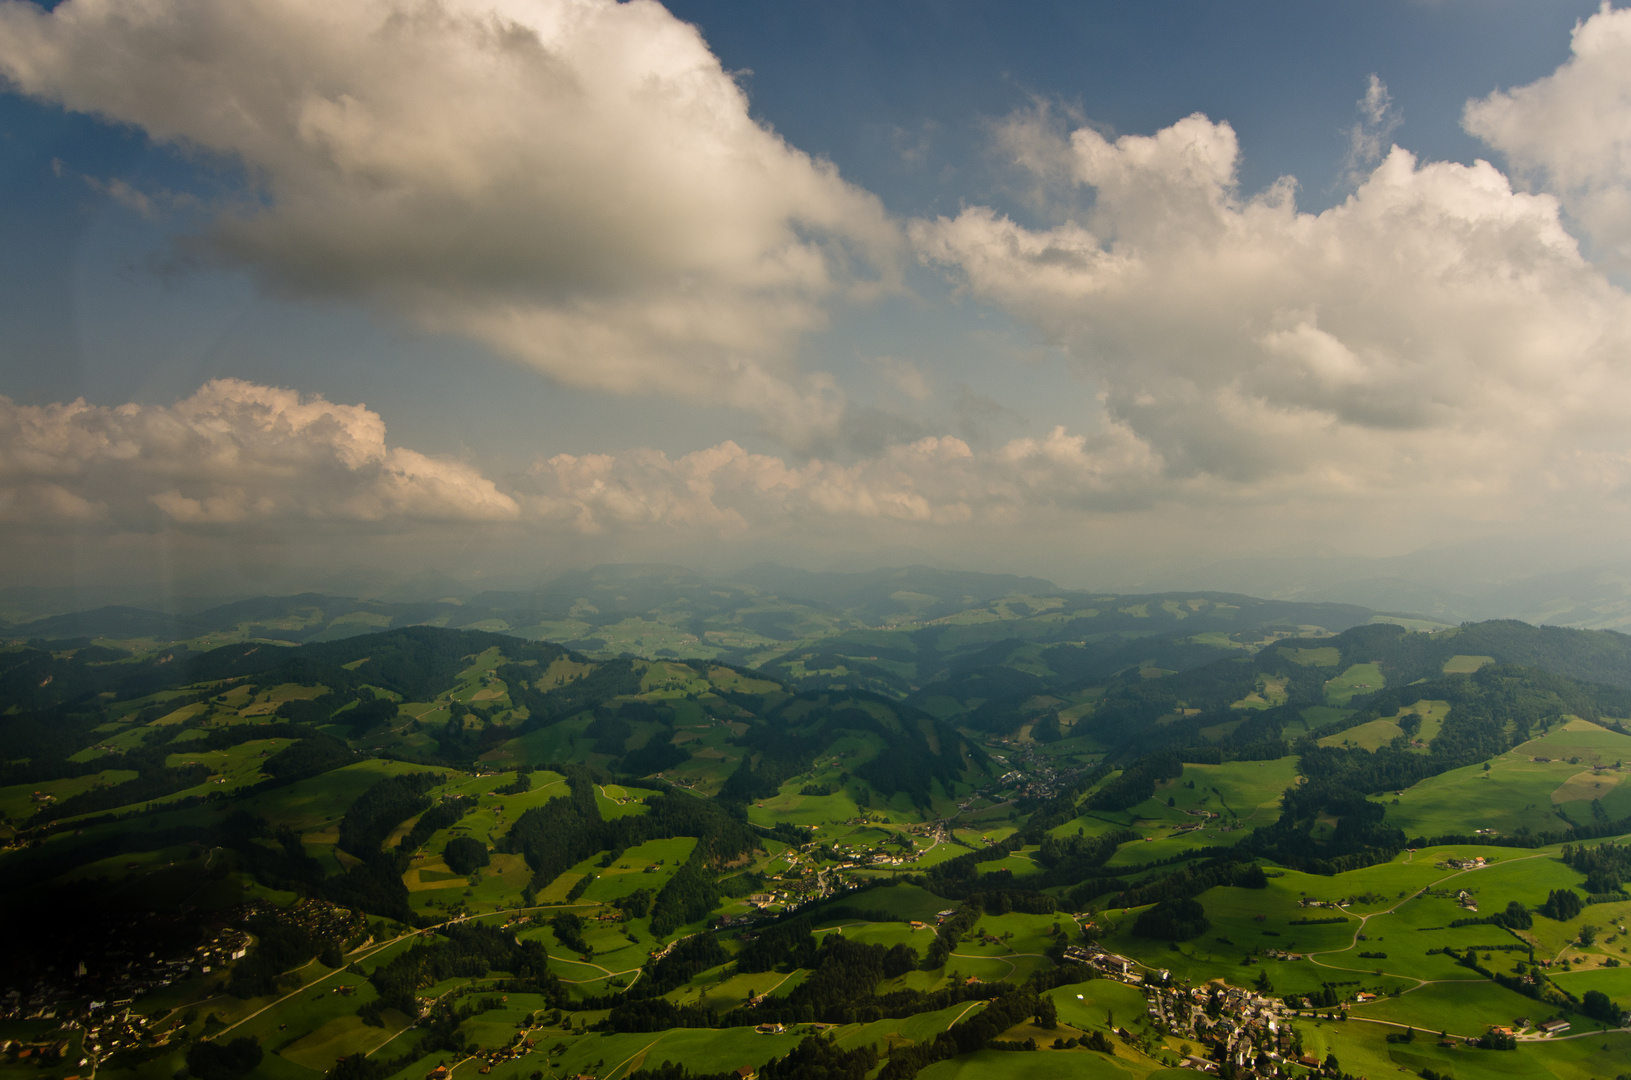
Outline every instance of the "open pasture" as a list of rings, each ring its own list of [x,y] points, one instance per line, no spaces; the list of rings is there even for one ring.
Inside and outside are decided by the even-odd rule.
[[[1582,951],[1611,955],[1631,964],[1631,957],[1619,950],[1628,946],[1625,936],[1610,946],[1606,941],[1607,935],[1616,933],[1619,925],[1631,925],[1631,902],[1619,902],[1589,905],[1572,920],[1560,922],[1541,916],[1535,918],[1533,928],[1524,935],[1535,942],[1537,957],[1559,958],[1577,955]],[[1594,946],[1584,951],[1576,944],[1581,928],[1587,925],[1597,926],[1601,931]],[[1581,876],[1559,865],[1559,879],[1580,889]]]
[[[1140,937],[1133,932],[1137,912],[1106,911],[1106,931],[1099,936],[1105,946],[1155,967],[1170,969],[1177,977],[1200,983],[1219,976],[1236,985],[1252,985],[1260,968],[1268,970],[1279,993],[1307,993],[1332,976],[1307,960],[1281,961],[1265,956],[1270,949],[1303,954],[1349,947],[1360,921],[1331,908],[1305,908],[1298,905],[1305,875],[1288,875],[1270,880],[1268,888],[1260,890],[1218,886],[1198,896],[1212,925],[1206,932],[1175,947],[1166,942]],[[1344,918],[1344,922],[1296,925],[1293,920]],[[1256,953],[1255,963],[1245,960]]]
[[[1327,705],[1338,707],[1347,706],[1353,697],[1373,692],[1384,687],[1385,677],[1377,665],[1369,663],[1351,665],[1339,675],[1324,684]]]
[[[1619,771],[1609,770],[1585,770],[1572,775],[1551,793],[1551,801],[1558,806],[1574,802],[1588,802],[1594,799],[1609,799],[1616,795],[1622,776]]]
[[[1550,977],[1555,984],[1577,997],[1583,997],[1588,991],[1595,990],[1605,993],[1623,1009],[1631,1010],[1631,966],[1622,966],[1618,968],[1600,968],[1592,970],[1554,974]]]
[[[165,764],[169,767],[178,767],[197,763],[211,769],[212,777],[206,784],[218,784],[223,781],[232,788],[255,782],[265,777],[260,768],[263,762],[291,744],[293,740],[282,738],[253,740],[224,750],[190,750],[183,744],[167,756]],[[173,799],[187,793],[179,793],[166,799]]]
[[[1069,917],[1059,913],[1042,915],[1012,912],[1004,915],[983,914],[972,930],[957,947],[956,952],[982,956],[1003,955],[1011,953],[1042,953],[1052,942],[1051,931],[1056,922],[1069,929]],[[983,936],[997,939],[997,945],[982,940]]]
[[[1397,796],[1377,796],[1386,806],[1386,822],[1403,830],[1408,837],[1471,833],[1485,827],[1503,834],[1515,834],[1525,829],[1535,832],[1554,831],[1562,824],[1554,813],[1553,793],[1581,769],[1559,760],[1542,761],[1530,760],[1536,745],[1544,740],[1534,740],[1515,750],[1491,759],[1487,773],[1481,764],[1470,765],[1427,778]]]
[[[355,1014],[337,1017],[318,1027],[277,1052],[280,1057],[306,1068],[326,1073],[338,1059],[358,1053],[369,1054],[389,1041],[406,1025],[407,1018],[397,1012],[393,1017],[395,1021],[382,1028],[365,1025]]]
[[[1247,834],[1245,830],[1235,829],[1225,833],[1216,821],[1205,827],[1179,833],[1176,826],[1166,829],[1146,823],[1140,823],[1140,830],[1148,834],[1141,839],[1124,843],[1106,864],[1107,869],[1118,871],[1122,869],[1170,859],[1204,847],[1235,844]]]
[[[1564,759],[1578,757],[1584,765],[1612,764],[1616,761],[1631,758],[1631,736],[1626,736],[1581,719],[1573,718],[1514,748],[1513,753],[1529,756],[1547,756]]]
[[[1312,667],[1337,667],[1341,661],[1341,652],[1335,645],[1311,648],[1283,648],[1278,651],[1280,655],[1296,663]]]
[[[1453,1034],[1480,1036],[1492,1026],[1509,1025],[1518,1017],[1540,1018],[1535,1014],[1550,1015],[1547,1007],[1527,997],[1488,981],[1432,983],[1391,998],[1384,997],[1368,1004],[1350,1006],[1350,1015],[1414,1025],[1432,1031],[1446,1030]]]
[[[606,1080],[619,1080],[638,1068],[659,1066],[664,1061],[679,1061],[695,1072],[708,1073],[732,1072],[745,1065],[756,1067],[773,1057],[785,1056],[802,1039],[798,1034],[760,1035],[751,1028],[679,1029],[660,1032],[598,1035],[568,1040],[567,1050],[555,1063],[566,1075],[591,1074]]]
[[[1012,873],[1016,879],[1039,873],[1044,868],[1032,858],[1036,849],[1033,847],[1028,850],[1023,848],[1001,859],[978,864],[977,870],[981,875],[1005,871]]]
[[[306,985],[298,992],[265,1011],[259,1011],[260,1007],[283,996],[262,999],[252,1008],[227,1012],[217,1007],[219,1003],[235,999],[221,998],[211,1002],[210,1007],[224,1020],[237,1025],[230,1031],[229,1038],[248,1036],[258,1038],[269,1049],[290,1037],[286,1034],[279,1036],[280,1025],[287,1024],[290,1032],[314,1032],[335,1020],[353,1016],[359,1006],[377,997],[375,990],[359,973],[345,970],[332,971],[314,960],[301,973]]]
[[[265,815],[274,825],[286,824],[298,830],[305,830],[338,820],[349,806],[369,787],[386,777],[425,771],[425,766],[403,762],[369,759],[286,786],[257,794],[242,802],[247,810]]]
[[[1344,746],[1373,751],[1387,744],[1404,733],[1397,721],[1390,718],[1380,718],[1322,738],[1318,742],[1321,747]]]
[[[930,1065],[917,1074],[923,1080],[1063,1080],[1079,1078],[1117,1080],[1147,1077],[1159,1069],[1146,1061],[1142,1066],[1127,1059],[1125,1049],[1112,1058],[1089,1050],[1051,1051],[1020,1053],[983,1050]]]
[[[1085,982],[1065,985],[1047,991],[1045,995],[1055,1003],[1060,1021],[1082,1031],[1107,1030],[1138,1020],[1145,1015],[1146,1001],[1142,992],[1138,988],[1113,980],[1096,979]]]
[[[1307,706],[1300,710],[1300,715],[1307,731],[1311,732],[1319,728],[1352,715],[1355,710],[1342,708],[1337,708],[1325,705]],[[1287,737],[1291,737],[1289,728]]]
[[[1450,901],[1435,901],[1435,909],[1421,920],[1403,918],[1404,908],[1399,914],[1374,916],[1367,921],[1364,931],[1366,940],[1356,942],[1347,950],[1319,953],[1313,962],[1319,967],[1342,970],[1356,974],[1327,976],[1332,979],[1359,977],[1368,986],[1377,981],[1375,973],[1410,980],[1435,981],[1481,981],[1482,977],[1459,963],[1457,958],[1429,951],[1449,946],[1458,950],[1487,945],[1510,945],[1518,943],[1498,927],[1484,925],[1453,928],[1448,925],[1461,911]],[[1525,952],[1492,951],[1483,962],[1491,970],[1511,974],[1514,963],[1528,960]],[[1453,911],[1437,910],[1440,905]],[[1368,958],[1359,954],[1372,953]]]
[[[101,785],[114,785],[133,779],[138,775],[135,771],[112,769],[81,776],[0,787],[0,813],[16,822],[21,822],[32,816],[41,804],[34,799],[35,793],[52,797],[53,801],[61,801]]]
[[[934,939],[933,924],[926,924],[923,929],[914,930],[909,924],[898,922],[841,922],[829,927],[818,928],[817,932],[841,932],[846,939],[855,943],[892,947],[898,944],[905,944],[921,954]]]
[[[1296,758],[1290,756],[1270,761],[1237,761],[1216,765],[1186,764],[1182,776],[1161,793],[1175,798],[1181,810],[1188,805],[1182,792],[1187,790],[1195,801],[1194,808],[1207,808],[1245,822],[1256,817],[1260,823],[1271,823],[1273,816],[1255,814],[1259,810],[1277,809],[1282,792],[1293,783],[1297,774]],[[1186,788],[1189,781],[1194,781],[1195,789]]]
[[[689,857],[697,842],[692,836],[649,841],[626,850],[609,866],[601,867],[599,857],[576,870],[596,873],[596,880],[582,893],[585,900],[612,903],[641,889],[650,890],[654,895],[662,889]]]
[[[1139,823],[1140,832],[1159,838],[1150,843],[1136,842],[1124,846],[1111,861],[1111,865],[1134,864],[1171,856],[1187,848],[1237,842],[1246,835],[1243,829],[1275,821],[1283,792],[1295,782],[1297,758],[1290,756],[1270,761],[1237,761],[1217,765],[1185,764],[1181,777],[1159,783],[1154,796],[1121,815],[1095,813],[1105,828],[1119,827],[1111,823],[1118,817],[1128,824]],[[1054,831],[1063,835],[1092,824],[1091,820],[1079,820]],[[1175,835],[1158,831],[1163,828],[1174,830],[1197,824],[1201,829]],[[1221,832],[1222,827],[1239,828],[1243,831]],[[1202,818],[1203,813],[1218,814],[1218,818]]]
[[[1380,1024],[1305,1018],[1296,1022],[1296,1029],[1302,1038],[1305,1051],[1322,1060],[1334,1054],[1343,1070],[1372,1077],[1393,1076],[1403,1067],[1408,1067],[1412,1073],[1423,1067],[1430,1067],[1463,1080],[1474,1080],[1465,1068],[1467,1057],[1436,1046],[1436,1028],[1433,1036],[1423,1032],[1410,1044],[1387,1044],[1385,1036],[1399,1029]],[[1481,1029],[1470,1034],[1483,1034]]]
[[[841,901],[844,905],[863,910],[876,910],[904,919],[931,922],[936,912],[955,905],[951,902],[916,885],[900,884],[888,887],[880,887],[849,895]]]
[[[1439,734],[1444,720],[1451,708],[1449,702],[1441,700],[1429,700],[1423,699],[1401,709],[1397,715],[1402,720],[1407,714],[1414,714],[1420,718],[1420,727],[1413,738],[1428,745]]]
[[[1341,884],[1354,896],[1368,892],[1384,898],[1373,905],[1357,899],[1351,909],[1360,914],[1398,906],[1398,910],[1389,918],[1414,917],[1427,900],[1412,898],[1400,905],[1401,897],[1431,886],[1451,894],[1464,889],[1476,897],[1484,915],[1501,908],[1512,898],[1533,905],[1544,901],[1548,887],[1557,887],[1560,873],[1569,882],[1579,877],[1561,866],[1556,859],[1557,848],[1529,849],[1464,844],[1429,847],[1396,856],[1391,862],[1344,874],[1330,880]],[[1458,871],[1446,865],[1448,859],[1484,856],[1487,865],[1475,870]]]
[[[848,820],[863,813],[854,796],[860,785],[839,788],[829,795],[804,795],[800,790],[813,781],[806,779],[800,779],[784,785],[777,794],[748,808],[749,820],[768,826],[781,822],[804,826],[822,826]],[[830,782],[836,781],[836,773]]]
[[[1451,1048],[1437,1045],[1438,1028],[1416,1023],[1417,1037],[1408,1044],[1388,1044],[1384,1037],[1398,1028],[1360,1021],[1358,1013],[1347,1022],[1300,1020],[1297,1025],[1307,1051],[1322,1059],[1327,1053],[1336,1055],[1344,1071],[1376,1077],[1394,1075],[1400,1070],[1416,1074],[1426,1067],[1459,1080],[1593,1080],[1616,1071],[1615,1063],[1631,1056],[1631,1035],[1609,1034],[1591,1038],[1520,1043],[1516,1051],[1487,1051],[1459,1044]],[[1470,1031],[1451,1030],[1452,1034],[1482,1035],[1484,1028]],[[1398,1000],[1409,1003],[1414,993]],[[1538,1019],[1533,1010],[1523,1014]]]

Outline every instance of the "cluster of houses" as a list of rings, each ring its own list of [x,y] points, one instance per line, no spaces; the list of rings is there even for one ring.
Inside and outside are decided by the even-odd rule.
[[[1272,959],[1287,961],[1300,961],[1305,959],[1304,954],[1282,950],[1275,948],[1269,948],[1264,951],[1264,955]]]
[[[142,1014],[130,1012],[129,1002],[112,1002],[92,1001],[80,1025],[83,1034],[81,1046],[84,1055],[78,1063],[82,1066],[93,1060],[99,1060],[119,1051],[145,1045],[164,1045],[172,1035],[170,1030],[157,1030]]]
[[[1070,946],[1065,949],[1064,958],[1067,962],[1082,964],[1093,968],[1108,977],[1134,985],[1143,985],[1144,976],[1134,970],[1137,965],[1133,960],[1107,951],[1095,944],[1090,943],[1084,946]]]
[[[162,944],[167,936],[172,940],[180,935],[158,935],[149,950],[139,943],[148,940],[133,927],[105,926],[99,936],[85,940],[85,960],[50,971],[28,988],[14,985],[0,994],[0,1020],[48,1020],[86,1017],[86,1023],[98,1023],[103,1009],[116,1011],[144,993],[190,978],[208,976],[247,954],[253,941],[245,931],[229,926],[215,926],[190,944]]]
[[[1187,1066],[1204,1072],[1216,1072],[1222,1062],[1230,1062],[1238,1072],[1255,1072],[1264,1076],[1288,1073],[1291,1063],[1317,1068],[1319,1061],[1300,1060],[1294,1051],[1296,1041],[1281,1001],[1240,987],[1213,985],[1190,989],[1163,988],[1150,991],[1148,1013],[1152,1023],[1172,1034],[1201,1043],[1207,1049],[1206,1056],[1190,1056]]]
[[[361,913],[320,899],[306,898],[278,912],[279,921],[285,924],[298,926],[308,931],[313,937],[329,939],[349,946],[359,942],[366,933],[366,919]]]

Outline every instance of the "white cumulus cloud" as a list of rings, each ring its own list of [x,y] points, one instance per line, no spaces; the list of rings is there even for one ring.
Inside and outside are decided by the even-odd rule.
[[[1398,146],[1387,153],[1346,201],[1317,215],[1298,211],[1290,178],[1253,197],[1238,190],[1239,147],[1232,127],[1194,114],[1156,133],[1109,139],[1085,126],[1047,148],[1041,125],[1022,119],[1021,164],[1032,163],[1055,185],[1092,198],[1089,206],[1061,225],[1033,229],[985,206],[910,226],[920,256],[957,274],[971,292],[998,304],[1062,348],[1100,388],[1109,429],[1122,434],[1121,458],[1140,457],[1148,467],[1114,474],[1156,483],[1161,496],[1184,499],[1465,496],[1486,502],[1550,488],[1606,490],[1624,482],[1624,417],[1631,404],[1631,300],[1581,255],[1551,195],[1520,193],[1490,164],[1423,163]],[[1083,456],[1073,474],[1091,474],[1097,459]]]
[[[293,391],[233,380],[215,380],[171,406],[93,406],[83,401],[43,406],[20,405],[0,396],[0,526],[29,529],[76,528],[141,531],[167,527],[246,528],[259,524],[310,521],[385,523],[405,520],[498,522],[519,517],[519,505],[472,466],[387,445],[382,417],[362,405],[340,405]]]
[[[973,524],[1011,524],[1058,511],[1070,514],[1147,505],[1146,492],[1160,469],[1147,447],[1119,428],[1092,439],[1057,428],[1046,437],[1016,439],[992,452],[977,452],[955,435],[930,436],[894,446],[873,457],[847,463],[816,459],[800,462],[748,451],[731,441],[675,458],[651,449],[612,455],[557,455],[534,466],[527,491],[516,496],[538,519],[587,533],[644,529],[693,528],[728,537],[800,536],[837,529],[851,536],[900,525],[937,529]]]
[[[221,212],[206,239],[213,252],[252,268],[269,287],[287,294],[362,299],[433,329],[470,336],[574,386],[720,402],[766,415],[784,435],[830,428],[843,405],[830,380],[798,373],[789,353],[799,335],[824,323],[824,303],[837,294],[890,286],[899,236],[877,201],[752,119],[743,93],[697,32],[651,0],[242,0],[67,0],[49,11],[25,0],[0,1],[0,72],[27,94],[138,127],[153,139],[241,162],[250,186],[239,203]]]
[[[1552,74],[1523,87],[1497,92],[1467,105],[1464,116],[1465,128],[1505,154],[1519,173],[1530,176],[1563,198],[1564,204],[1602,250],[1623,268],[1631,266],[1631,9],[1613,10],[1606,1],[1599,12],[1576,26],[1572,36],[1572,56]]]

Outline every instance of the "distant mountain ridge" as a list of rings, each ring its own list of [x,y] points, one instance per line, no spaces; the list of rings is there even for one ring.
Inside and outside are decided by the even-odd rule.
[[[1329,554],[1231,559],[1152,581],[1149,586],[1161,590],[1206,587],[1286,600],[1323,600],[1356,604],[1384,611],[1418,613],[1452,623],[1512,618],[1532,623],[1595,629],[1631,629],[1631,561],[1587,560],[1575,567],[1535,574],[1528,553],[1490,545],[1466,545],[1381,558]]]

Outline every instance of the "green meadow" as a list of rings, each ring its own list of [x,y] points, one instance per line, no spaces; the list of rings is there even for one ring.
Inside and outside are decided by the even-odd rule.
[[[1353,664],[1340,674],[1325,683],[1326,704],[1335,707],[1346,706],[1353,697],[1373,692],[1385,686],[1385,679],[1380,668],[1375,663]]]

